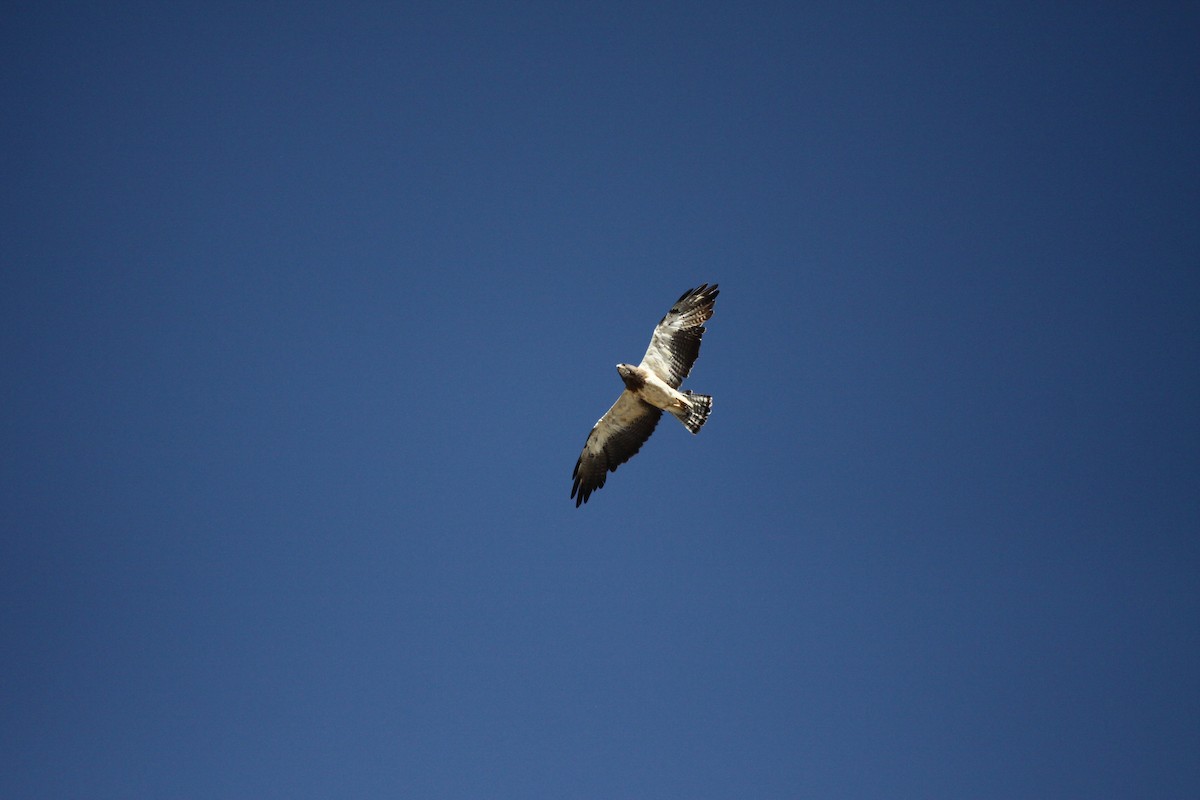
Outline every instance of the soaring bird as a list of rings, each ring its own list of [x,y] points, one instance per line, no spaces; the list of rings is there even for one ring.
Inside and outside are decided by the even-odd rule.
[[[626,387],[612,406],[594,425],[574,469],[571,496],[578,506],[587,502],[592,492],[604,486],[607,474],[634,456],[653,432],[664,410],[671,413],[694,435],[705,423],[713,407],[713,397],[679,389],[698,356],[705,323],[713,314],[719,286],[703,284],[682,294],[654,329],[648,349],[639,365],[617,364],[616,369]]]

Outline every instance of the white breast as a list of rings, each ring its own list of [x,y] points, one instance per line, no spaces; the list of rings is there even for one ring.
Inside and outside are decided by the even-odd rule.
[[[640,371],[646,383],[638,393],[642,399],[654,406],[664,410],[669,408],[673,405],[678,407],[678,401],[679,393],[650,371],[644,369]]]

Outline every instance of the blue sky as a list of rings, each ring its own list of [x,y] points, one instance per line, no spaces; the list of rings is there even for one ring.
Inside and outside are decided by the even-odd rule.
[[[1195,797],[1200,789],[1200,98],[1199,16],[1193,4],[836,4],[47,4],[10,11],[0,29],[1,141],[0,504],[0,794],[7,798],[642,797]],[[569,500],[571,470],[590,427],[622,388],[613,365],[641,357],[653,325],[682,291],[705,281],[723,289],[689,387],[716,396],[715,412],[699,437],[669,423],[580,510]]]

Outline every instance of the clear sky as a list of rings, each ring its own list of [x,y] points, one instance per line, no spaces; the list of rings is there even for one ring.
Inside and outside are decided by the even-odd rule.
[[[1200,793],[1200,18],[1195,3],[838,3],[40,3],[7,10],[0,26],[0,388],[0,796],[7,798],[798,798],[1196,798]],[[614,364],[641,358],[653,326],[683,290],[718,281],[722,291],[689,387],[717,398],[708,426],[694,438],[671,420],[579,510],[569,498],[572,468],[590,428],[622,389]]]

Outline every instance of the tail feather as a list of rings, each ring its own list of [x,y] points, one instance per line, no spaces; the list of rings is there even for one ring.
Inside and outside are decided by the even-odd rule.
[[[684,390],[682,394],[688,399],[689,410],[676,415],[684,425],[692,434],[696,434],[705,423],[713,408],[713,398],[708,395],[699,394]]]

